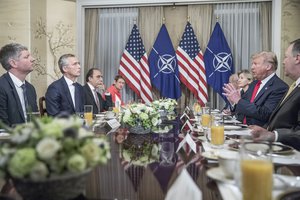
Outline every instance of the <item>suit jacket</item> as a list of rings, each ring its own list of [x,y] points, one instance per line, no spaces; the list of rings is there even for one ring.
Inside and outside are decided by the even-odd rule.
[[[9,74],[5,72],[0,78],[0,119],[6,124],[10,126],[16,124],[23,123],[25,122],[25,118],[20,99],[14,84]],[[35,88],[29,82],[25,81],[27,93],[27,98],[29,106],[32,112],[38,112],[37,102],[37,98]]]
[[[300,151],[300,130],[292,129],[276,129],[276,130],[278,133],[278,137],[277,141],[283,143],[283,144],[291,146],[299,151]]]
[[[278,105],[274,110],[266,126],[268,130],[273,131],[275,129],[280,128],[295,129],[299,129],[300,127],[300,87],[299,84],[281,104],[282,99]]]
[[[50,116],[56,116],[61,113],[70,114],[75,114],[76,112],[75,107],[73,103],[70,91],[64,77],[63,77],[58,80],[55,81],[51,84],[49,86],[45,95],[46,101],[46,106],[47,114]],[[80,84],[76,83],[75,87],[77,87],[79,92],[79,99],[76,99],[76,102],[78,102],[80,110],[79,112],[83,112],[84,102],[84,93],[83,88]]]
[[[240,101],[236,105],[235,110],[238,115],[238,120],[242,122],[245,115],[246,117],[248,125],[257,125],[262,126],[267,123],[270,116],[288,89],[288,85],[283,81],[275,74],[263,87],[256,96],[253,103],[249,103],[255,86],[257,81],[252,82]]]
[[[101,95],[97,92],[98,100],[99,98],[100,107],[100,111],[99,111],[96,103],[94,97],[93,93],[88,84],[85,84],[83,87],[85,99],[85,105],[93,105],[93,113],[96,114],[105,110],[108,110],[108,108],[113,106],[112,99],[111,95],[107,96],[109,95],[106,96],[106,100],[103,99]]]

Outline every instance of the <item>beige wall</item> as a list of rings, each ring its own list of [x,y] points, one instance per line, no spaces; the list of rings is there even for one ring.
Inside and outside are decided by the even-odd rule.
[[[0,47],[11,42],[18,42],[28,47],[33,55],[37,58],[40,66],[48,69],[45,71],[51,75],[42,74],[44,75],[39,74],[36,69],[27,77],[27,80],[31,82],[35,86],[38,97],[43,96],[44,95],[48,85],[55,80],[53,69],[54,65],[57,65],[49,48],[48,38],[43,35],[42,37],[36,39],[37,22],[41,19],[45,25],[47,33],[53,33],[53,36],[51,40],[53,44],[58,41],[59,34],[58,29],[54,28],[60,23],[67,27],[69,31],[63,34],[65,38],[72,39],[72,43],[64,48],[59,48],[55,55],[58,57],[64,53],[75,53],[76,51],[75,47],[76,41],[76,3],[71,1],[59,0],[0,0]],[[1,74],[6,71],[1,67],[0,72]]]
[[[57,32],[55,28],[60,22],[66,26],[70,25],[69,30],[67,33],[68,38],[73,38],[73,47],[60,48],[56,53],[56,59],[63,53],[73,53],[77,52],[75,48],[76,40],[76,4],[74,1],[58,0],[0,0],[0,46],[2,46],[13,41],[21,43],[29,47],[32,53],[35,53],[39,59],[40,66],[47,66],[47,72],[51,75],[38,75],[36,70],[28,76],[28,80],[35,85],[39,97],[44,95],[47,87],[55,78],[53,69],[56,64],[54,57],[49,49],[48,39],[46,37],[36,38],[35,35],[37,21],[41,19],[45,24],[48,32],[53,32],[55,36]],[[299,24],[300,14],[300,1],[296,0],[282,0],[282,30],[281,37],[282,51],[281,49],[282,61],[284,56],[284,52],[290,41],[300,37],[300,28]],[[281,77],[290,84],[291,80],[285,77],[282,69],[281,71]],[[4,73],[4,71],[1,67],[0,74]],[[54,36],[53,41],[56,41]]]
[[[299,21],[300,17],[300,1],[298,0],[283,0],[282,3],[282,21],[281,26],[282,24],[281,31],[281,53],[282,57],[281,59],[283,62],[285,51],[285,50],[289,45],[290,42],[298,38],[300,38],[300,25]],[[289,78],[284,76],[284,72],[285,71],[281,70],[281,77],[289,84],[293,81]]]

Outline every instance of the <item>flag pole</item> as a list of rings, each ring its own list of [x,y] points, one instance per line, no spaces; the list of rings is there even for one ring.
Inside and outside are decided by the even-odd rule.
[[[136,17],[135,19],[134,17],[133,22],[136,26],[137,21]]]
[[[187,16],[187,22],[190,22],[190,16]]]

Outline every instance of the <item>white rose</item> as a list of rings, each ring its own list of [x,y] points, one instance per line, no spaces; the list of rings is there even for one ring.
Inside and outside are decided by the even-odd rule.
[[[39,142],[36,147],[36,150],[39,158],[43,160],[47,160],[52,159],[61,148],[61,147],[60,143],[55,140],[56,139],[50,138],[45,138],[40,141]]]

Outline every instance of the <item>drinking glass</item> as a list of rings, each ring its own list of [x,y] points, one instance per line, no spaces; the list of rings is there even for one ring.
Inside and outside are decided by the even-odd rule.
[[[204,106],[206,107],[202,107],[202,109],[201,122],[203,127],[208,128],[210,125],[211,116],[210,113],[210,107]]]
[[[271,200],[272,196],[273,176],[272,177],[273,171],[273,166],[270,154],[272,149],[268,143],[257,143],[249,142],[243,144],[240,150],[240,163],[241,175],[240,179],[241,181],[240,185],[243,196],[243,200],[249,200],[258,199]]]
[[[92,125],[93,121],[93,106],[91,105],[84,105],[84,117],[86,124],[88,127]]]
[[[217,148],[222,148],[224,143],[224,116],[221,114],[213,114],[215,115],[211,116],[210,125],[210,138],[208,134],[208,139],[212,146],[212,147]]]

